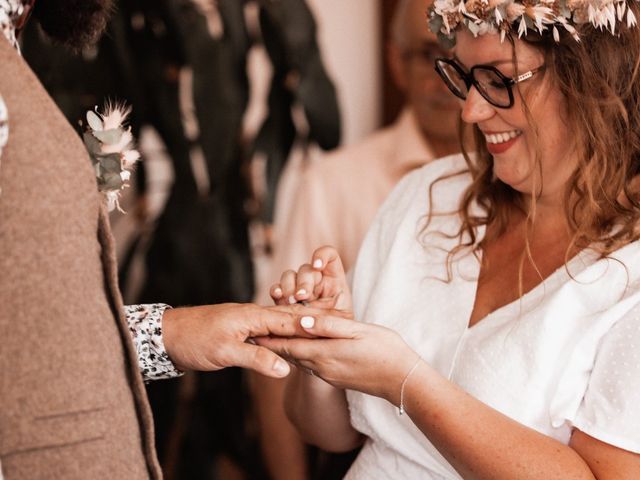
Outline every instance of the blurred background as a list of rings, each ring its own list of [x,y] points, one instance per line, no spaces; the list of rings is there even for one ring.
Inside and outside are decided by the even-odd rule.
[[[89,109],[101,108],[106,99],[125,101],[133,108],[130,123],[143,158],[120,202],[127,214],[112,213],[112,224],[118,247],[121,286],[126,303],[162,302],[177,306],[254,300],[257,289],[274,281],[269,267],[273,250],[273,225],[289,215],[292,196],[303,172],[333,149],[358,143],[376,129],[395,120],[404,99],[395,86],[385,60],[385,47],[396,0],[121,0],[102,43],[76,57],[49,44],[34,22],[22,37],[23,54],[72,124],[78,125]],[[191,375],[147,385],[155,419],[158,453],[167,479],[250,479],[287,478],[287,473],[274,474],[260,448],[260,431],[246,374],[235,368],[221,372]],[[307,477],[320,478],[313,470],[320,457],[310,450]]]

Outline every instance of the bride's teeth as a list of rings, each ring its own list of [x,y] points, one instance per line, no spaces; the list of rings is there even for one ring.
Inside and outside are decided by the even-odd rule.
[[[506,142],[520,135],[521,132],[515,130],[510,132],[491,134],[485,134],[485,138],[488,143],[497,144]]]

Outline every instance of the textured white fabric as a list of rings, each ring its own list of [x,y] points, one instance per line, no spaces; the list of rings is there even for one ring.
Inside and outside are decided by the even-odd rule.
[[[19,49],[15,33],[15,23],[20,16],[24,13],[24,6],[22,0],[0,0],[0,33],[4,34],[11,44],[17,49]]]
[[[625,449],[640,452],[640,411],[637,407],[640,388],[640,365],[637,358],[640,344],[640,241],[630,244],[611,255],[611,259],[599,260],[593,251],[584,251],[520,299],[497,310],[469,329],[468,322],[473,307],[480,262],[471,252],[461,255],[454,261],[452,282],[446,283],[445,255],[457,242],[432,232],[457,233],[460,224],[457,214],[444,214],[455,210],[470,178],[466,173],[433,184],[434,210],[443,214],[434,217],[425,234],[421,234],[429,206],[429,185],[441,176],[465,169],[464,160],[458,155],[433,162],[404,178],[383,206],[363,244],[355,270],[354,285],[355,314],[359,320],[384,325],[395,330],[435,369],[478,399],[514,419],[566,444],[574,424],[591,436]],[[396,408],[384,400],[354,392],[347,392],[353,426],[370,437],[346,479],[454,479],[461,478],[406,416],[399,417]],[[480,228],[478,242],[485,232]]]
[[[0,34],[2,34],[19,50],[18,44],[15,35],[15,29],[14,22],[24,13],[24,7],[21,0],[0,0]],[[6,105],[0,94],[0,163],[2,156],[2,151],[8,142],[9,133],[8,112]],[[1,480],[1,473],[0,471],[0,480]],[[1,194],[1,185],[0,192]]]

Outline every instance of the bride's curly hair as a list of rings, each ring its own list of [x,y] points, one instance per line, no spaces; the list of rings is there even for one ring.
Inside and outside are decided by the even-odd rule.
[[[566,254],[566,260],[579,249],[591,247],[604,257],[623,246],[640,238],[640,186],[637,178],[640,173],[640,27],[630,28],[620,24],[615,35],[586,24],[579,28],[581,42],[574,41],[566,31],[558,44],[553,39],[551,33],[527,37],[525,41],[543,52],[546,66],[543,75],[549,75],[566,100],[567,121],[577,152],[577,166],[565,187],[565,212],[572,239]],[[493,176],[493,160],[487,149],[485,139],[476,125],[461,127],[460,138],[463,152],[472,181],[463,196],[458,212],[463,222],[455,237],[459,239],[459,245],[448,255],[449,274],[452,260],[458,251],[471,249],[477,254],[483,244],[503,234],[507,228],[510,215],[514,208],[522,210],[531,225],[535,220],[535,199],[527,210],[519,193]],[[463,139],[470,137],[462,130],[472,127],[476,155],[470,155]],[[477,242],[476,228],[483,225],[492,227],[485,238]],[[536,136],[538,129],[518,89],[527,116]],[[629,2],[628,6],[640,18],[637,2]],[[539,153],[534,168],[541,172]],[[474,205],[479,205],[484,213],[478,215]],[[428,219],[436,215],[431,208]],[[514,48],[513,58],[516,65]]]

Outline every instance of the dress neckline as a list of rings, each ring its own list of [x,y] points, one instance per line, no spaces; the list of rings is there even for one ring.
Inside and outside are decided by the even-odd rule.
[[[596,252],[590,249],[586,249],[579,252],[566,262],[555,270],[540,282],[521,296],[508,303],[501,306],[490,312],[472,325],[468,325],[472,313],[478,286],[480,267],[482,260],[482,251],[479,252],[478,258],[474,263],[475,272],[473,284],[473,301],[470,307],[470,311],[465,315],[466,323],[465,333],[471,332],[479,329],[480,325],[493,318],[502,317],[516,318],[517,316],[505,314],[517,307],[523,312],[529,309],[536,302],[543,302],[545,292],[555,286],[565,282],[571,278],[572,272],[575,273],[575,267],[580,262],[585,266],[593,262],[597,256]]]

